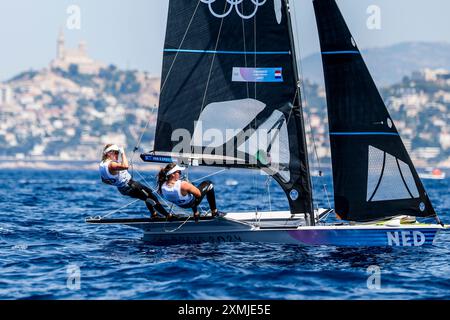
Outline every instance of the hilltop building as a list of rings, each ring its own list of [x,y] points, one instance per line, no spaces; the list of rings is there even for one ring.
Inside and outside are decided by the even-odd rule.
[[[83,41],[79,43],[78,48],[67,48],[65,45],[65,37],[63,31],[61,30],[58,37],[57,42],[57,51],[56,58],[50,62],[50,69],[61,69],[65,71],[69,71],[71,66],[73,65],[77,66],[79,73],[88,74],[97,74],[100,70],[100,69],[105,67],[105,65],[101,63],[95,61],[87,55],[87,44]]]
[[[13,99],[13,93],[12,89],[8,85],[4,85],[0,84],[0,105],[7,105],[12,103]]]
[[[445,82],[449,80],[450,80],[450,71],[445,69],[432,69],[426,68],[420,71],[414,72],[413,72],[412,76],[412,80],[414,81],[441,82]]]

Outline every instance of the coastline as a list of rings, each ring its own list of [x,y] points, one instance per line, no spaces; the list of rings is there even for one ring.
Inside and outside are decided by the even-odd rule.
[[[42,159],[36,160],[0,159],[0,170],[38,170],[47,171],[70,170],[97,171],[99,162],[95,160],[76,160],[72,161],[62,160],[46,160]],[[138,159],[133,163],[133,167],[137,170],[142,171],[156,171],[161,169],[164,165],[155,163],[145,163]],[[422,170],[435,166],[423,165],[416,165],[417,170]],[[450,172],[450,166],[446,165],[436,166],[444,171]],[[322,169],[331,170],[331,164],[326,163],[322,165]],[[317,170],[317,168],[312,167],[311,170]]]

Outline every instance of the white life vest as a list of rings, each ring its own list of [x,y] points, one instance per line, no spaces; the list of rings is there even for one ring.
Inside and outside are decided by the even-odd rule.
[[[101,162],[99,166],[99,169],[102,180],[104,183],[112,185],[117,187],[118,188],[122,188],[128,185],[128,183],[131,179],[131,176],[127,170],[119,171],[117,175],[112,175],[109,170],[109,165],[112,160],[106,160],[108,161]]]
[[[182,195],[181,190],[181,185],[182,181],[178,179],[173,186],[168,186],[166,182],[161,186],[162,195],[165,199],[173,203],[178,206],[184,206],[189,204],[194,200],[194,196],[192,194]]]

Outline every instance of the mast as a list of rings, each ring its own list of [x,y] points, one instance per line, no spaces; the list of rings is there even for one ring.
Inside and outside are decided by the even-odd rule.
[[[286,2],[286,11],[288,27],[292,53],[292,61],[294,69],[295,82],[297,87],[297,92],[296,100],[293,107],[295,115],[299,118],[301,126],[300,130],[302,139],[301,140],[303,150],[305,150],[305,157],[307,177],[306,182],[309,190],[312,190],[311,176],[310,171],[308,151],[306,140],[305,123],[303,113],[302,103],[301,80],[299,75],[295,43],[293,32],[291,13],[289,0],[285,0]],[[312,194],[312,192],[309,197],[309,222],[311,226],[315,226],[314,208]]]

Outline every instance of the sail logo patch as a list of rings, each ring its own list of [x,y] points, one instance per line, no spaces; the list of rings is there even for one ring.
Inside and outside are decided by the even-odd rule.
[[[422,213],[423,212],[426,210],[426,206],[425,203],[421,202],[419,205],[419,209]]]
[[[282,68],[246,68],[234,67],[232,74],[232,81],[235,82],[283,82],[283,73]]]
[[[297,190],[294,189],[290,191],[289,195],[292,201],[296,201],[299,197],[299,194]]]
[[[280,70],[276,70],[275,73],[275,79],[282,79],[282,71]]]
[[[207,4],[212,15],[218,18],[225,18],[235,9],[236,13],[243,19],[250,19],[254,17],[257,13],[259,7],[265,4],[268,0],[250,0],[253,5],[254,5],[254,9],[249,14],[245,14],[242,9],[243,2],[247,0],[226,0],[226,6],[222,5],[217,5],[217,8],[224,8],[222,14],[215,11],[219,9],[213,9],[213,5],[218,0],[200,0],[202,3]],[[218,1],[219,4],[224,1]]]

